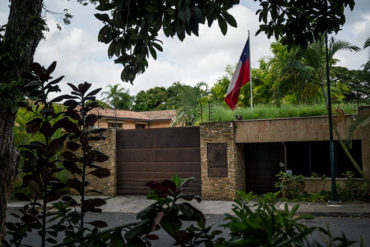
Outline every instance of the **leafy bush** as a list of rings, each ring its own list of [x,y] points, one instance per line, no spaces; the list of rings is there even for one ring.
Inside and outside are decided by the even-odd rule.
[[[308,241],[307,237],[315,230],[315,227],[308,227],[298,221],[302,219],[310,219],[313,217],[305,216],[297,216],[298,204],[289,210],[286,203],[284,210],[280,211],[275,206],[279,192],[275,193],[276,194],[271,193],[264,195],[262,199],[258,199],[256,203],[251,201],[256,197],[251,193],[246,194],[243,192],[238,192],[238,196],[233,207],[233,211],[236,215],[227,215],[225,219],[230,221],[222,226],[226,228],[230,229],[230,239],[225,246],[304,246],[305,242],[308,246]]]
[[[275,188],[279,189],[282,193],[282,196],[288,199],[293,199],[302,196],[304,192],[305,185],[305,181],[303,176],[301,175],[294,175],[281,171],[280,173],[275,176],[278,178],[278,182],[275,183]]]
[[[342,187],[338,185],[337,186],[339,199],[343,201],[349,201],[358,200],[369,201],[370,199],[370,185],[366,182],[359,184],[361,183],[356,183],[354,180],[354,173],[351,171],[347,171],[341,175],[346,178],[345,185]]]
[[[84,193],[88,184],[85,179],[87,175],[86,168],[90,168],[89,175],[101,178],[109,175],[109,170],[100,167],[94,163],[104,162],[108,157],[89,146],[89,140],[98,140],[101,136],[93,136],[94,131],[89,131],[87,127],[94,123],[98,119],[96,115],[87,115],[88,111],[97,106],[94,95],[98,93],[100,89],[87,93],[91,85],[86,82],[77,86],[69,85],[74,89],[71,95],[65,95],[57,97],[50,101],[47,100],[49,93],[60,91],[58,84],[63,78],[63,76],[49,82],[52,73],[55,69],[57,62],[53,62],[47,69],[36,63],[32,63],[30,72],[23,73],[22,76],[31,82],[26,84],[25,89],[33,100],[21,103],[20,106],[28,110],[31,117],[25,125],[26,132],[38,137],[36,140],[24,138],[30,142],[19,146],[24,163],[22,170],[24,174],[22,187],[27,188],[28,193],[15,193],[16,198],[30,202],[16,213],[12,215],[19,220],[14,223],[7,222],[7,234],[11,237],[2,244],[7,247],[14,246],[28,246],[21,243],[23,239],[33,230],[37,231],[41,238],[41,246],[45,247],[46,243],[53,244],[57,243],[57,235],[63,232],[65,236],[65,241],[86,235],[85,232],[97,233],[99,228],[106,226],[105,222],[100,221],[88,222],[93,228],[84,227],[84,212],[99,212],[98,207],[106,203],[104,199],[93,199],[85,200]],[[78,203],[68,196],[62,197],[62,201],[53,204],[55,208],[49,208],[46,203],[51,203],[61,198],[63,191],[66,187],[75,189],[81,194],[81,202]],[[62,171],[66,172],[66,170],[81,177],[82,182],[77,178],[69,178],[65,184],[57,176]],[[66,111],[56,111],[53,104],[66,99],[64,105],[68,107]],[[80,157],[70,151],[65,151],[60,155],[67,140],[66,148],[73,151],[81,150]],[[80,112],[74,110],[78,105]],[[92,102],[88,104],[83,104],[88,100]],[[73,141],[79,139],[80,144]],[[59,176],[65,180],[67,177]],[[73,206],[74,210],[68,208]],[[79,246],[83,246],[82,242]]]

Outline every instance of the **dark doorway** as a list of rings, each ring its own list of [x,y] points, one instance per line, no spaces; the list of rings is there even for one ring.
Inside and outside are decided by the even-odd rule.
[[[277,181],[275,176],[279,171],[284,170],[284,143],[249,143],[245,145],[245,159],[246,181],[246,192],[252,191],[257,194],[260,194],[275,191],[274,184]]]

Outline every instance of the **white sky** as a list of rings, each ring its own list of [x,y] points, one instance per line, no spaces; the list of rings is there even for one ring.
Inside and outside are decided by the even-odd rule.
[[[162,34],[160,39],[164,42],[163,47],[164,51],[158,54],[157,60],[150,59],[147,71],[136,78],[133,85],[120,81],[120,74],[123,66],[115,64],[113,60],[108,59],[107,52],[108,46],[97,41],[97,35],[103,24],[93,16],[96,11],[92,5],[82,6],[74,0],[69,1],[63,0],[45,0],[46,7],[50,10],[58,12],[68,8],[73,17],[71,25],[66,26],[62,24],[62,16],[47,14],[47,21],[50,31],[46,33],[46,39],[41,41],[36,52],[35,61],[47,67],[53,60],[58,62],[54,77],[65,75],[65,79],[61,84],[62,93],[69,92],[67,81],[76,84],[86,81],[93,83],[94,88],[102,87],[104,89],[109,84],[121,83],[124,87],[129,89],[132,95],[156,86],[168,87],[174,82],[178,81],[189,85],[193,85],[201,81],[207,82],[211,86],[225,74],[224,70],[227,64],[236,64],[247,38],[248,28],[251,33],[251,51],[252,67],[257,67],[259,58],[271,56],[270,45],[273,39],[268,40],[262,32],[256,37],[254,36],[259,24],[255,12],[258,6],[253,0],[241,0],[242,4],[232,8],[231,13],[238,22],[238,28],[229,28],[226,37],[222,35],[216,21],[212,27],[202,26],[199,32],[199,37],[193,36],[188,37],[182,42],[177,39],[166,38]],[[335,38],[348,41],[355,45],[362,47],[367,37],[370,37],[370,0],[357,0],[354,11],[346,11],[347,22]],[[357,53],[345,52],[338,53],[337,57],[341,62],[337,65],[345,66],[351,69],[357,69],[368,60],[369,51],[362,51]],[[8,1],[2,0],[0,4],[0,24],[6,24],[8,11]],[[63,27],[61,32],[55,27],[58,22]]]

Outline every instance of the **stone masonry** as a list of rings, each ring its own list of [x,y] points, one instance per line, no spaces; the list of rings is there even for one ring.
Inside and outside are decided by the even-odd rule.
[[[97,164],[101,166],[110,170],[111,173],[109,177],[103,178],[96,178],[95,176],[89,175],[87,179],[89,183],[89,189],[97,190],[101,192],[106,196],[115,196],[117,193],[117,189],[116,166],[116,129],[111,128],[104,132],[103,131],[104,140],[97,141],[91,142],[92,146],[97,150],[109,156],[109,159],[105,162]]]
[[[201,169],[202,195],[203,199],[228,200],[234,200],[237,190],[242,190],[244,181],[245,180],[242,166],[238,166],[243,159],[242,151],[243,153],[242,145],[239,146],[234,143],[234,128],[232,122],[220,122],[216,123],[205,123],[200,125],[200,139],[201,161]],[[208,177],[207,146],[208,143],[227,143],[227,158],[228,168],[227,177]]]

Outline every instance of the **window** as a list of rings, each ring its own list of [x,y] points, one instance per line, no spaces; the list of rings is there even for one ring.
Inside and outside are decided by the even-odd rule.
[[[293,174],[298,175],[298,174],[309,177],[314,173],[321,175],[331,176],[329,149],[329,141],[314,141],[312,142],[287,142],[287,169],[292,170]],[[360,176],[343,150],[338,141],[334,141],[336,168],[336,176],[341,177],[347,171],[351,171],[358,177]],[[361,146],[361,141],[355,139],[352,143],[352,148],[350,152],[359,165],[362,167]]]
[[[122,123],[108,123],[108,128],[122,128]]]
[[[146,124],[135,124],[135,128],[138,129],[145,129],[146,128]]]

